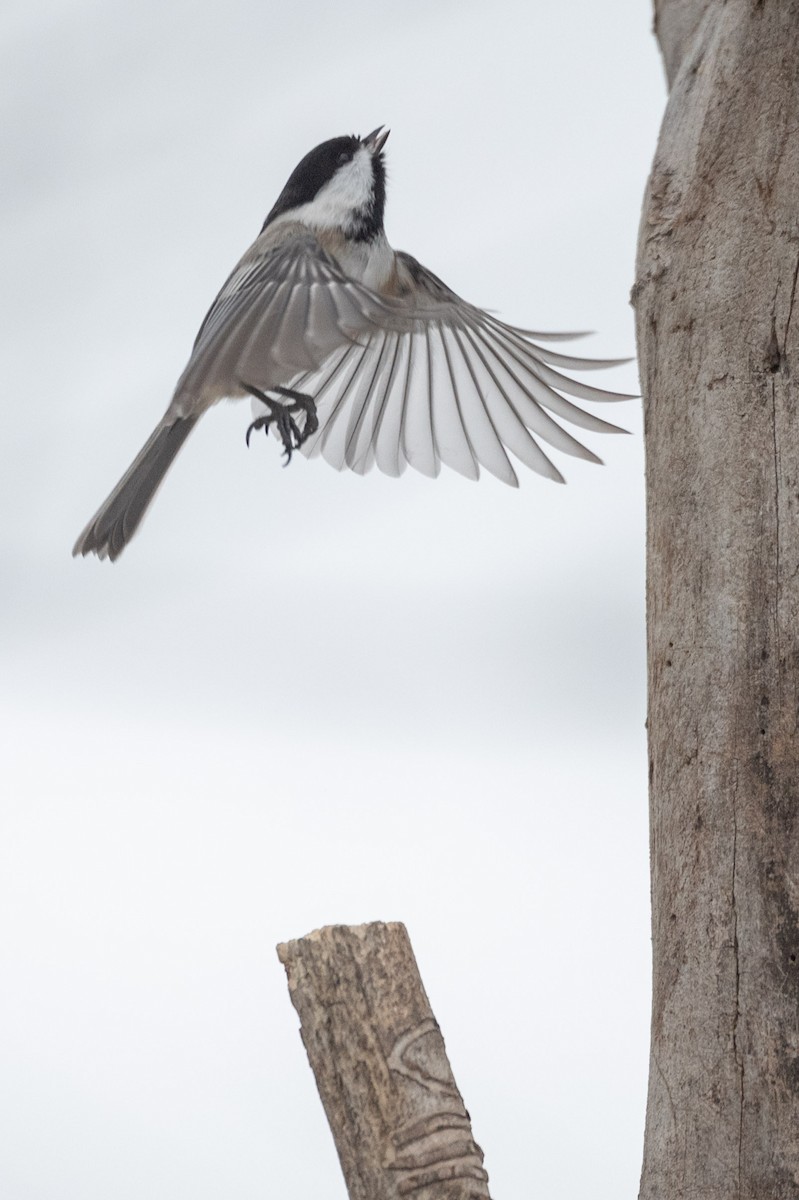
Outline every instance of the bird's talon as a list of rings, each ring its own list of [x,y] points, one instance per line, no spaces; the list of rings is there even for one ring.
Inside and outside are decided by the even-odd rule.
[[[264,428],[268,436],[270,426],[274,421],[282,442],[282,452],[285,457],[284,467],[288,465],[295,449],[299,449],[302,445],[320,426],[313,397],[282,387],[271,389],[290,400],[291,404],[285,404],[271,398],[261,390],[242,382],[241,386],[270,409],[269,414],[258,417],[248,427],[246,435],[246,443],[249,448],[251,432]],[[304,428],[301,430],[293,415],[302,412],[305,417]]]
[[[250,424],[246,432],[245,438],[247,447],[249,448],[250,442],[250,438],[253,432],[265,428],[268,435],[268,429],[270,418],[266,417],[259,417]]]

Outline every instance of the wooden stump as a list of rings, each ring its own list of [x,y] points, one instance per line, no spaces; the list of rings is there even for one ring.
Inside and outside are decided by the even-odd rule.
[[[286,969],[290,996],[301,1020],[301,1034],[334,1138],[351,1200],[392,1200],[413,1195],[425,1200],[488,1200],[487,1174],[482,1166],[483,1155],[472,1136],[470,1120],[449,1065],[442,1036],[425,993],[405,927],[399,923],[375,923],[358,926],[330,926],[279,946],[278,955]]]

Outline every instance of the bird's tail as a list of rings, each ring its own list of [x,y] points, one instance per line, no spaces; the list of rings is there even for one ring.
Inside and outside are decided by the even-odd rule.
[[[73,556],[95,553],[100,558],[116,559],[133,536],[173,461],[198,419],[193,417],[179,418],[172,424],[159,424],[123,477],[81,533],[73,549]]]

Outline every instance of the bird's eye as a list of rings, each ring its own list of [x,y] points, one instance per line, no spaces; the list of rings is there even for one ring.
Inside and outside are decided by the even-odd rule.
[[[337,161],[337,165],[342,165],[347,162],[351,160],[353,154],[349,151],[342,151],[339,155]]]

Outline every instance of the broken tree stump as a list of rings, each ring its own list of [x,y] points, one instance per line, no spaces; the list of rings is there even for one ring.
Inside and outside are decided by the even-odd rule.
[[[394,1200],[411,1196],[420,1200],[490,1200],[482,1152],[473,1139],[469,1115],[453,1078],[442,1036],[425,992],[405,927],[400,923],[374,923],[358,926],[329,926],[277,947],[278,955],[286,970],[291,999],[300,1017],[302,1037],[335,1143],[351,1200]]]

